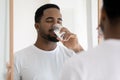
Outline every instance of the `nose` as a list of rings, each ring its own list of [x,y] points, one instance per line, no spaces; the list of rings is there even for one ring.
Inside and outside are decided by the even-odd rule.
[[[58,24],[57,21],[54,21],[53,25]]]
[[[56,20],[54,20],[52,26],[54,30],[56,24],[58,24],[58,21]]]
[[[54,18],[53,24],[58,24],[59,21],[58,18]]]

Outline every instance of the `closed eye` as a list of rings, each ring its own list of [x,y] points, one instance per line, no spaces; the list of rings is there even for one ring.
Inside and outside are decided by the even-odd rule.
[[[46,18],[46,22],[53,22],[55,20],[51,17],[47,17],[49,18]]]
[[[48,17],[47,19],[46,17],[46,22],[50,23],[54,22],[54,18],[52,17]],[[57,23],[62,24],[62,20],[63,19],[59,18],[57,19]]]

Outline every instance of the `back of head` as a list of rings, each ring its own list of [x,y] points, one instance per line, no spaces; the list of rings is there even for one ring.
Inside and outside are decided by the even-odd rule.
[[[55,8],[59,10],[61,9],[56,5],[54,4],[45,4],[43,5],[36,10],[35,15],[35,23],[38,23],[40,20],[42,16],[44,11],[47,9],[51,8]]]
[[[103,0],[103,7],[105,10],[110,21],[110,22],[114,22],[113,23],[119,20],[120,18],[120,5],[119,0]]]

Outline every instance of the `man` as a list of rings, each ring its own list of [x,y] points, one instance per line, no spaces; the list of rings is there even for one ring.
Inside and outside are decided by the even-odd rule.
[[[57,5],[53,4],[46,4],[37,9],[37,10],[35,14],[35,27],[37,31],[38,37],[37,35],[37,39],[34,45],[32,45],[16,53],[15,54],[15,58],[14,63],[15,61],[14,74],[14,80],[58,80],[58,76],[61,68],[63,64],[66,59],[72,56],[80,51],[82,51],[82,47],[78,44],[78,40],[75,34],[72,33],[67,29],[63,27],[60,31],[61,33],[64,32],[65,32],[64,37],[63,35],[63,40],[62,40],[56,36],[56,35],[54,32],[54,26],[55,24],[59,24],[62,25],[62,16],[60,12],[60,8]],[[63,44],[64,46],[59,45],[56,43],[60,40]]]
[[[93,49],[86,51],[88,52],[83,52],[80,54],[73,57],[69,60],[67,61],[63,67],[63,71],[62,69],[60,80],[120,80],[120,7],[119,0],[103,0],[103,4],[101,18],[101,28],[103,32],[105,41],[103,42],[97,47]]]

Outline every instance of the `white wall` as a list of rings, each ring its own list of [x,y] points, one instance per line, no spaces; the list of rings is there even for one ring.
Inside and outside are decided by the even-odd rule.
[[[0,0],[0,80],[5,80],[6,68],[6,64],[9,59],[8,55],[9,57],[9,28],[8,24],[9,26],[8,22],[9,18],[7,17],[9,16],[8,13],[9,15],[8,10],[9,12],[8,8],[9,4],[8,6],[9,0]]]
[[[14,0],[14,51],[17,51],[29,45],[34,43],[36,39],[36,32],[34,26],[34,14],[36,9],[43,4],[48,2],[58,4],[60,6],[62,15],[63,15],[63,25],[68,28],[73,32],[77,34],[80,44],[82,45],[85,50],[86,50],[91,47],[93,47],[97,45],[97,29],[96,31],[97,23],[97,0]]]

